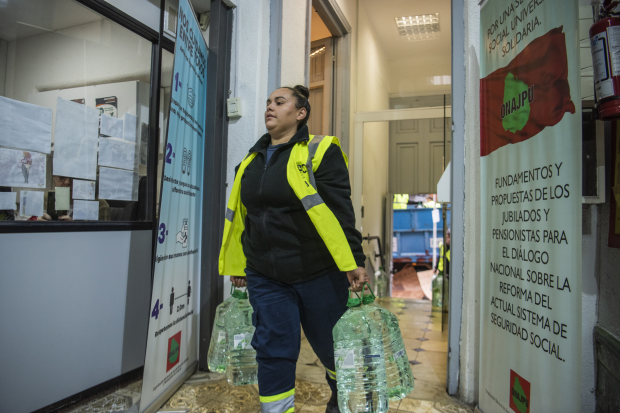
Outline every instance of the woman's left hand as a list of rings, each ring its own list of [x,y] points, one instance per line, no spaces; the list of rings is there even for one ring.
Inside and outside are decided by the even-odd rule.
[[[348,278],[353,292],[357,292],[361,291],[363,287],[365,282],[369,282],[369,278],[364,268],[359,266],[357,269],[351,271],[345,272]]]

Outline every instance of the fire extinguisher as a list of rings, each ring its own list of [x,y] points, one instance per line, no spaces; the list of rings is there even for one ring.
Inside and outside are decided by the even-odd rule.
[[[593,64],[594,85],[599,119],[606,121],[620,118],[620,27],[619,0],[606,0],[599,10],[595,5],[595,18],[599,19],[591,27],[589,31],[590,42]]]

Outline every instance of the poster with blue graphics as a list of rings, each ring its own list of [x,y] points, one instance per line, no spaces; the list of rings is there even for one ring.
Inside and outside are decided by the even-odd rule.
[[[201,233],[203,157],[205,134],[207,83],[207,47],[190,4],[185,0],[180,0],[170,99],[169,118],[163,166],[151,305],[140,409],[140,413],[160,408],[158,399],[172,386],[183,380],[187,374],[195,370],[198,350],[198,303]]]

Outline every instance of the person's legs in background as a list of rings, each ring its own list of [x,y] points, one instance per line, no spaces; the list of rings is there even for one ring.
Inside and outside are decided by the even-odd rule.
[[[261,413],[288,413],[294,411],[295,376],[296,364],[300,350],[300,316],[298,295],[291,286],[275,281],[246,269],[249,298],[254,311],[251,319],[256,329],[251,343],[257,352],[259,392],[261,405]]]

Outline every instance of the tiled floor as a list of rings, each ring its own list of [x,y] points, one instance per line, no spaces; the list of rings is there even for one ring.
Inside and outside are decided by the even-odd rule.
[[[426,300],[393,299],[379,299],[378,303],[391,311],[398,316],[401,330],[415,380],[415,390],[402,400],[390,403],[390,413],[428,413],[468,413],[474,410],[448,395],[445,390],[447,359],[447,332],[441,332],[441,314],[431,312],[430,302]],[[182,386],[162,407],[162,411],[184,411],[194,413],[256,413],[260,411],[257,386],[230,387],[222,375],[210,373],[198,373]],[[297,374],[295,411],[302,413],[323,413],[331,392],[325,381],[325,371],[306,339],[302,337],[301,353],[297,366]],[[121,411],[131,408],[139,396],[141,382],[136,382],[126,388],[72,410],[71,413],[92,413]]]

